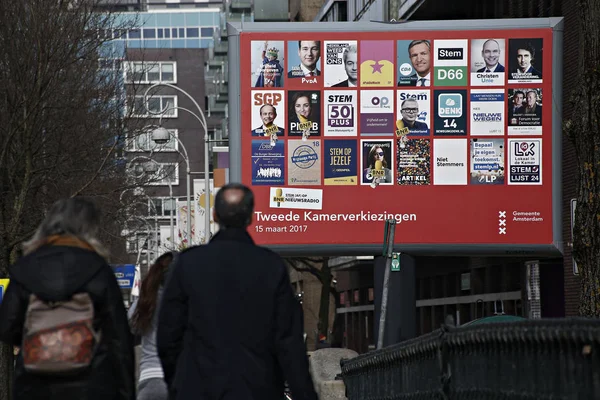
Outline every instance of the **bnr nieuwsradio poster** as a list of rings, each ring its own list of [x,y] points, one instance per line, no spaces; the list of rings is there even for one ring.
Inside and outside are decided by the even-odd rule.
[[[461,31],[317,32],[240,32],[241,180],[252,188],[256,198],[252,236],[258,244],[292,246],[381,244],[385,219],[396,218],[399,243],[432,245],[499,244],[507,245],[552,244],[553,192],[553,101],[553,29],[484,29]],[[535,212],[535,222],[510,217]],[[499,214],[507,216],[500,227]]]

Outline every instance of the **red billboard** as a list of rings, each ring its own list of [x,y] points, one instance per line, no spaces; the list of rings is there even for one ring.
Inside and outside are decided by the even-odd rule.
[[[255,213],[251,233],[257,244],[290,249],[328,248],[369,249],[382,246],[385,219],[397,220],[395,241],[401,246],[433,249],[437,246],[523,248],[553,247],[559,233],[553,223],[557,211],[552,202],[556,200],[553,151],[553,80],[560,77],[553,75],[553,27],[513,29],[441,30],[337,31],[292,31],[293,24],[286,24],[288,31],[261,31],[245,27],[239,34],[239,143],[239,180],[253,189],[255,196]]]

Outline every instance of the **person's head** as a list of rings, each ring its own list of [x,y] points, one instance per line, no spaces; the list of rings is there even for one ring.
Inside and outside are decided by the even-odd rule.
[[[521,72],[525,72],[530,68],[531,64],[535,58],[535,50],[532,45],[529,43],[523,46],[517,48],[517,59],[518,67]]]
[[[173,252],[168,252],[161,255],[149,269],[148,273],[141,283],[140,294],[137,305],[131,320],[131,326],[136,333],[143,334],[147,332],[152,326],[152,321],[157,308],[157,296],[160,286],[165,283],[165,279],[169,266],[174,257]]]
[[[412,64],[418,75],[422,77],[426,76],[430,70],[430,42],[427,40],[414,40],[409,44],[408,49],[409,56]]]
[[[226,229],[230,228],[245,229],[251,224],[254,207],[254,196],[252,191],[247,187],[238,183],[231,183],[224,186],[217,192],[213,214],[214,221],[219,224],[220,229]]]
[[[522,104],[525,96],[523,92],[519,90],[517,91],[515,91],[513,95],[513,102],[514,106],[520,107]]]
[[[498,42],[494,39],[488,39],[483,45],[482,52],[482,56],[485,62],[487,68],[494,68],[498,64],[500,56],[500,46]]]
[[[356,45],[351,45],[344,50],[343,55],[343,59],[345,70],[349,80],[354,83],[357,81],[357,49]]]
[[[302,64],[309,70],[314,70],[318,61],[320,57],[320,41],[298,41],[298,55]]]
[[[531,108],[532,107],[537,103],[537,92],[533,90],[529,90],[526,95],[526,99],[527,107]]]
[[[268,49],[266,53],[269,61],[273,61],[277,59],[279,50],[273,47],[273,48]]]
[[[91,201],[81,197],[75,197],[57,200],[50,208],[42,222],[31,239],[23,244],[24,255],[26,255],[34,251],[42,245],[46,243],[50,237],[58,235],[64,235],[73,236],[87,243],[99,254],[106,257],[107,253],[97,238],[100,225],[100,211]]]
[[[384,168],[387,167],[387,162],[385,159],[385,155],[383,149],[378,145],[373,145],[370,150],[368,155],[369,165],[370,168],[374,168],[375,164],[375,162],[379,160],[382,161],[382,165]]]
[[[301,92],[295,94],[292,98],[292,106],[294,111],[298,117],[301,116],[305,118],[309,118],[311,114],[312,109],[309,94]]]
[[[403,120],[410,123],[410,125],[414,124],[417,118],[419,110],[417,101],[413,99],[405,99],[401,104],[401,114]]]
[[[264,126],[270,126],[274,121],[277,116],[277,114],[276,110],[274,106],[270,104],[264,104],[260,109],[260,116]]]

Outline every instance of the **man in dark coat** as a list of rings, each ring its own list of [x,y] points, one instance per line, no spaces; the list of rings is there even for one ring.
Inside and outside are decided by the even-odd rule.
[[[285,264],[277,254],[265,248],[256,246],[246,229],[252,221],[254,199],[251,190],[240,184],[227,184],[216,194],[214,218],[221,228],[208,245],[193,247],[181,253],[173,263],[164,293],[160,310],[157,337],[158,351],[172,400],[283,400],[284,380],[288,382],[294,400],[318,400],[308,369],[308,361],[303,336],[303,318],[300,305],[294,296]]]

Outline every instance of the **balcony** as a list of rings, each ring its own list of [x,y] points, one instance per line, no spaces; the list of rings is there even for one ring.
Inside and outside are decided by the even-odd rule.
[[[246,1],[232,0],[230,4],[230,10],[233,12],[237,12],[242,13],[240,12],[246,11],[251,12],[253,7],[253,1]]]

